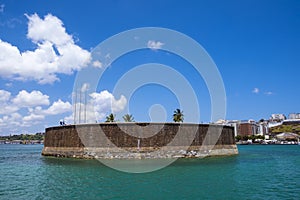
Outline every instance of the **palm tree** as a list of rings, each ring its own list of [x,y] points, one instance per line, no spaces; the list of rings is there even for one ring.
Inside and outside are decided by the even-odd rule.
[[[173,121],[176,122],[183,122],[184,118],[183,111],[179,110],[181,109],[176,109],[174,112],[173,117]]]
[[[115,122],[115,115],[112,113],[106,117],[106,121],[104,122]]]
[[[130,114],[131,115],[127,114],[126,114],[123,116],[123,120],[126,122],[133,122],[134,121],[134,117]]]

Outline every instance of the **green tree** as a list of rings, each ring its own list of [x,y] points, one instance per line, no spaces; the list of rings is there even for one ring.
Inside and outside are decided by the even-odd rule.
[[[240,135],[238,135],[235,137],[236,141],[240,141],[242,138],[242,136]]]
[[[242,138],[243,141],[245,141],[249,139],[249,136],[247,135],[243,135]]]
[[[122,117],[125,122],[134,122],[134,117],[130,114],[126,114]]]
[[[115,122],[115,115],[112,113],[106,117],[106,121],[104,122]]]
[[[265,136],[263,135],[258,135],[257,134],[256,139],[265,139]]]
[[[173,117],[173,121],[176,122],[183,122],[184,118],[183,111],[179,110],[181,109],[176,109],[174,112]]]

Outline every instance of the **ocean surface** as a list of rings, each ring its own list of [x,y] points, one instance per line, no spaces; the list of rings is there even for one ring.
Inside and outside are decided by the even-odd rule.
[[[67,159],[63,158],[51,158],[41,156],[42,145],[0,145],[0,199],[82,199],[223,199],[295,199],[300,199],[300,145],[250,145],[238,146],[240,154],[236,156],[199,159],[181,159],[165,168],[154,172],[138,174],[133,174],[116,171],[107,167],[96,160]]]

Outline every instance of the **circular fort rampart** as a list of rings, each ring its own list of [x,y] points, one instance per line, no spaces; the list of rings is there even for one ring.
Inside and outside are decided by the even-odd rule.
[[[233,127],[216,125],[179,123],[139,123],[133,122],[131,123],[105,123],[89,124],[71,125],[52,127],[46,128],[46,131],[42,155],[47,156],[87,158],[97,158],[112,159],[117,158],[121,159],[140,158],[166,158],[189,157],[202,157],[207,156],[230,155],[239,154],[235,143]],[[180,136],[177,135],[180,130]]]

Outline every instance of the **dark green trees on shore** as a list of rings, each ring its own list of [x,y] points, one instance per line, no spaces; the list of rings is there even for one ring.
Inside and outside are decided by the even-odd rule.
[[[106,121],[104,122],[115,122],[115,115],[112,113],[106,117]]]
[[[181,109],[176,109],[174,112],[173,117],[173,121],[176,122],[183,122],[184,118],[183,111],[179,110]]]
[[[134,117],[130,114],[126,114],[122,117],[125,122],[134,122]]]
[[[17,140],[43,140],[44,138],[45,133],[38,133],[34,134],[24,134],[16,135],[4,136],[0,136],[0,140],[6,140],[10,141]]]

